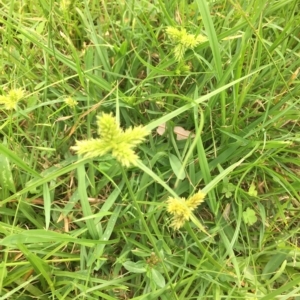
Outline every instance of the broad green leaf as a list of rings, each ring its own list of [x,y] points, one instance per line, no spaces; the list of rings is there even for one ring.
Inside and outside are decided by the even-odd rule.
[[[165,285],[165,279],[161,273],[157,270],[153,268],[154,269],[151,269],[152,278],[155,283],[158,287],[163,288]]]
[[[15,193],[15,187],[13,178],[9,161],[7,157],[2,154],[0,154],[0,185],[3,189],[7,189],[14,193]]]
[[[274,254],[276,255],[271,256],[268,262],[265,266],[262,272],[262,276],[261,276],[263,280],[269,280],[280,267],[286,260],[288,256],[288,252],[286,251],[278,253]]]
[[[247,208],[247,210],[243,212],[243,218],[245,223],[251,226],[252,225],[257,221],[257,217],[256,216],[255,211],[249,208]]]
[[[249,188],[248,193],[250,196],[256,197],[258,193],[256,187],[254,183],[252,182]]]
[[[146,271],[146,263],[142,261],[137,262],[127,261],[126,262],[122,264],[126,270],[133,273],[145,273]]]

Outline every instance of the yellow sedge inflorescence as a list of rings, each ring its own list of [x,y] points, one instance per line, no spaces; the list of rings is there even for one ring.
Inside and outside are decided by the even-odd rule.
[[[3,108],[7,110],[12,110],[17,108],[17,105],[20,100],[24,97],[24,91],[21,89],[12,89],[5,95],[1,95],[0,98],[0,105],[3,105]]]
[[[191,49],[193,49],[201,43],[206,42],[207,38],[201,35],[196,36],[192,34],[187,33],[186,29],[183,28],[180,30],[174,27],[167,27],[166,32],[170,38],[175,45],[173,52],[174,51],[175,58],[178,62],[182,60],[186,50]]]
[[[77,106],[78,102],[71,97],[68,97],[64,99],[65,104],[71,108],[73,109],[74,108]]]
[[[103,114],[97,118],[98,134],[100,138],[96,139],[86,140],[76,142],[76,146],[72,147],[78,153],[90,158],[104,155],[108,153],[111,153],[113,157],[117,159],[123,166],[128,167],[135,164],[137,162],[138,156],[134,153],[133,148],[142,142],[149,133],[149,131],[144,127],[140,126],[128,129],[124,131],[120,128],[112,114]]]
[[[64,12],[67,12],[69,10],[71,3],[71,1],[69,0],[61,0],[59,6],[60,6],[60,10]]]
[[[204,201],[205,195],[202,191],[200,191],[195,194],[186,200],[185,198],[177,198],[169,197],[167,201],[167,211],[171,214],[173,215],[171,226],[175,229],[179,229],[183,226],[185,222],[189,220],[191,216],[193,211]]]

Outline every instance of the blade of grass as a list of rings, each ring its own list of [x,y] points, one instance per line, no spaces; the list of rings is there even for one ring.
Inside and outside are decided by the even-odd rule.
[[[84,164],[82,164],[77,167],[78,181],[78,192],[80,197],[80,201],[84,217],[87,218],[85,222],[87,226],[89,233],[93,239],[98,239],[100,238],[95,225],[94,220],[89,217],[93,215],[88,199],[87,192],[87,185],[86,183],[87,177],[85,169]]]

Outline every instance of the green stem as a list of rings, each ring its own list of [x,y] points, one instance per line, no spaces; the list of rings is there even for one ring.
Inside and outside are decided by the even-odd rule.
[[[126,173],[123,167],[121,165],[121,169],[124,180],[129,192],[129,194],[131,198],[138,213],[141,222],[144,228],[157,256],[157,257],[161,258],[160,255],[159,251],[157,247],[155,238],[153,237],[145,220],[144,215],[141,210],[137,200],[136,201],[135,195],[132,189]],[[169,283],[171,282],[171,280],[169,276],[168,271],[163,262],[163,259],[161,259],[165,275]],[[169,285],[173,293],[173,299],[178,299],[172,284]]]

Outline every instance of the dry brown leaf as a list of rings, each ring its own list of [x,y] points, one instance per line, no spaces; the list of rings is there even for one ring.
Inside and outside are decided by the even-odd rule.
[[[163,135],[165,133],[166,127],[166,123],[162,123],[164,124],[159,125],[156,130],[156,131],[159,135]]]
[[[179,126],[175,126],[177,127],[174,127],[174,132],[176,135],[177,140],[183,140],[187,139],[191,134],[192,139],[193,138],[195,137],[195,134],[191,133],[191,131],[186,130],[183,128]]]
[[[191,133],[191,131],[185,130],[183,127],[177,126],[175,127],[174,128],[174,132],[176,135],[176,139],[179,140],[184,140],[188,138],[191,134],[192,139],[193,138],[195,137],[195,134]],[[159,135],[163,135],[165,133],[166,127],[166,123],[163,123],[157,127],[156,131]]]
[[[231,205],[228,203],[227,203],[224,210],[222,214],[225,220],[228,222],[230,221],[230,216],[229,218]]]
[[[63,117],[60,117],[53,122],[55,123],[60,121],[64,121],[67,120],[71,118],[73,118],[73,116],[67,116]]]

